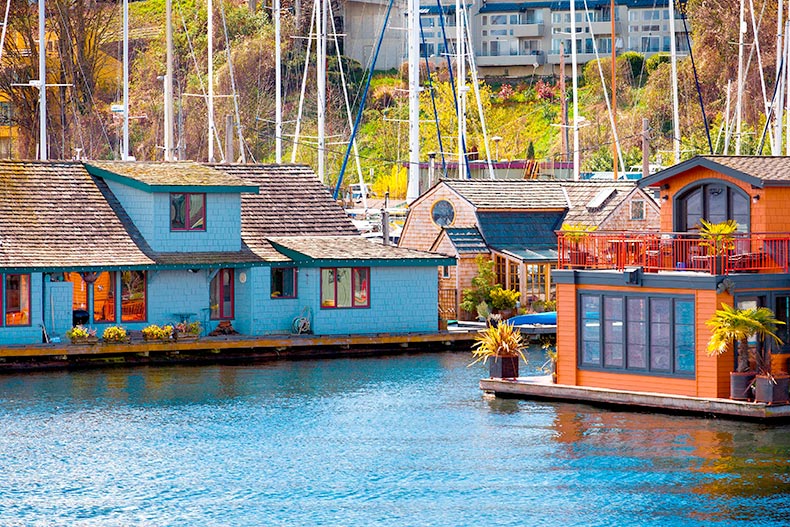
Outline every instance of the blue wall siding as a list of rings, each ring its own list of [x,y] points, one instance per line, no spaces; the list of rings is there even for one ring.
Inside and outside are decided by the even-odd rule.
[[[106,180],[107,184],[119,201],[137,228],[145,239],[150,242],[152,240],[154,232],[153,214],[154,210],[154,205],[153,194],[127,186],[117,182]]]
[[[146,238],[153,250],[166,252],[237,251],[241,249],[241,206],[240,193],[212,193],[206,194],[206,231],[170,231],[170,193],[154,193],[153,217],[154,225],[153,238]]]
[[[0,344],[34,344],[43,342],[41,325],[43,321],[42,316],[42,273],[36,273],[31,275],[31,310],[30,312],[31,326],[7,326],[0,327]]]
[[[292,321],[301,314],[305,306],[311,306],[314,310],[318,296],[307,294],[310,269],[299,269],[297,280],[297,290],[298,298],[292,299],[271,299],[271,268],[253,268],[250,273],[251,317],[251,332],[258,335],[291,333]]]
[[[72,326],[73,320],[72,316],[73,300],[73,284],[70,282],[46,282],[46,293],[44,296],[44,306],[43,319],[50,338],[59,338],[64,342],[67,340],[65,334]]]

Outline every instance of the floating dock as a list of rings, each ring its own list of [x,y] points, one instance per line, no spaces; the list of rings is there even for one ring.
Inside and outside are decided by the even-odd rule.
[[[480,388],[485,392],[499,396],[541,400],[580,402],[596,405],[612,406],[637,410],[650,410],[663,412],[725,417],[766,422],[790,422],[790,405],[771,405],[727,399],[712,399],[644,392],[627,391],[556,384],[552,383],[550,375],[512,379],[487,378],[480,381]]]
[[[38,369],[51,369],[98,365],[121,364],[204,363],[238,361],[255,361],[373,355],[452,350],[469,350],[477,331],[444,331],[432,333],[339,335],[296,335],[286,334],[251,337],[243,335],[204,337],[194,340],[146,341],[136,338],[126,343],[73,344],[65,342],[0,347],[0,371],[12,371]]]

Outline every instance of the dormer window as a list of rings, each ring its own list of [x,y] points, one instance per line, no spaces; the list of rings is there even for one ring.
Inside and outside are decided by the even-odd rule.
[[[203,193],[170,193],[170,227],[171,231],[206,231],[206,195]]]

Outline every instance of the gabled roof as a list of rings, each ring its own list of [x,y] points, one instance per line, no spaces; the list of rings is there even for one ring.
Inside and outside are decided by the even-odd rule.
[[[567,201],[561,187],[558,182],[548,181],[509,180],[459,180],[445,179],[441,181],[467,200],[478,210],[486,209],[507,210],[552,209],[558,210],[567,208]]]
[[[136,244],[100,189],[97,182],[86,170],[82,163],[74,162],[0,161],[0,266],[6,269],[102,269],[143,267],[155,264]]]
[[[85,163],[85,167],[91,174],[105,179],[122,183],[135,188],[149,192],[181,192],[185,191],[239,193],[257,192],[258,188],[233,175],[225,173],[195,162],[171,162],[167,163],[151,162],[90,161]]]
[[[465,254],[488,253],[489,251],[485,240],[476,227],[444,227],[443,231],[446,235],[459,254]]]
[[[320,182],[312,169],[303,165],[269,165],[213,164],[206,166],[239,179],[250,185],[255,185],[260,189],[258,194],[241,194],[241,224],[243,242],[255,253],[270,262],[286,262],[290,259],[279,252],[268,242],[267,237],[286,236],[359,236],[359,232],[344,211],[332,198],[330,193]]]
[[[478,216],[478,222],[480,230],[488,245],[493,248],[499,250],[507,249],[514,250],[520,250],[527,247],[533,250],[548,248],[556,248],[557,242],[555,231],[561,228],[564,211],[550,212],[531,212],[527,214],[520,212],[489,212],[479,211]]]
[[[570,206],[563,222],[567,224],[573,224],[582,223],[588,225],[600,225],[623,201],[633,190],[636,186],[633,181],[575,181],[568,181],[560,183],[567,193]]]
[[[790,185],[790,156],[697,156],[693,158],[641,179],[638,183],[641,188],[658,185],[667,179],[696,167],[703,167],[729,176],[759,188],[766,186],[777,186]]]
[[[267,238],[275,248],[296,262],[304,263],[311,261],[325,265],[339,262],[343,265],[368,264],[374,260],[378,265],[411,266],[417,265],[422,266],[448,265],[454,263],[454,258],[437,254],[392,246],[388,246],[357,236],[293,236],[289,237],[271,237]]]

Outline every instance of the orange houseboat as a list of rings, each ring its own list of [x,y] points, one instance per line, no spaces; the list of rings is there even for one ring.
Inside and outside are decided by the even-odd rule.
[[[579,236],[558,235],[559,270],[555,271],[558,305],[558,347],[557,380],[558,384],[709,398],[727,398],[731,395],[729,373],[734,370],[735,352],[712,357],[706,353],[710,330],[705,323],[723,303],[740,307],[767,306],[774,310],[778,319],[790,323],[790,157],[700,156],[640,180],[639,186],[660,192],[660,232],[592,232]],[[698,232],[701,218],[714,223],[732,219],[739,223],[733,249],[717,255],[702,243]],[[790,345],[773,348],[773,371],[787,371]],[[784,342],[789,342],[787,324],[778,330]]]

